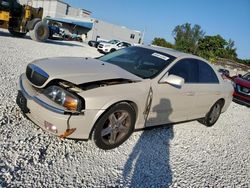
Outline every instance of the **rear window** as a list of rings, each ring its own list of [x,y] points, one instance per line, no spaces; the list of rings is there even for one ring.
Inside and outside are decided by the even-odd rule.
[[[212,68],[206,63],[200,60],[197,60],[199,65],[199,82],[202,83],[219,83],[219,81],[217,77],[217,76]]]

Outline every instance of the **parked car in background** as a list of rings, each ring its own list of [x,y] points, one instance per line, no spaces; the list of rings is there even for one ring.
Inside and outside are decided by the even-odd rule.
[[[102,40],[90,40],[88,43],[89,46],[96,47],[97,48],[100,43],[106,43],[115,44],[121,41],[117,40],[112,40],[108,41]]]
[[[18,90],[17,103],[26,116],[43,129],[62,138],[87,139],[93,139],[98,147],[106,150],[117,147],[127,140],[134,130],[143,128],[192,120],[197,120],[208,127],[215,124],[221,113],[226,111],[232,100],[233,87],[231,83],[224,81],[214,67],[205,60],[196,56],[179,52],[171,49],[147,46],[134,46],[119,50],[96,59],[90,58],[76,58],[70,57],[46,58],[34,61],[27,66],[26,71],[20,76]]]
[[[238,77],[234,78],[233,82],[234,88],[233,100],[238,103],[243,104],[249,107],[250,107],[250,72],[249,72],[242,76],[240,74]]]
[[[125,42],[119,42],[109,43],[111,42],[105,43],[103,42],[99,44],[97,49],[98,49],[99,52],[102,53],[106,54],[112,52],[113,52],[120,49],[128,47],[132,46],[130,45],[132,44]]]
[[[218,70],[218,71],[224,80],[225,79],[231,79],[229,70],[221,68]]]

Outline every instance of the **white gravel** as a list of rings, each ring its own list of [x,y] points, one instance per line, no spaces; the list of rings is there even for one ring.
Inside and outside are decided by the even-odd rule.
[[[62,140],[43,132],[21,114],[15,102],[17,91],[17,83],[19,75],[24,72],[27,64],[33,60],[39,58],[58,56],[90,56],[94,57],[99,55],[95,48],[91,48],[84,44],[73,42],[60,42],[38,43],[31,40],[27,37],[26,39],[12,38],[5,30],[0,30],[0,135],[0,187],[103,187],[222,187],[250,187],[250,108],[232,103],[227,112],[221,115],[220,119],[214,127],[208,128],[196,122],[180,124],[170,127],[160,128],[148,131],[134,133],[128,141],[118,148],[111,151],[103,151],[97,148],[91,141],[87,142],[70,140]]]

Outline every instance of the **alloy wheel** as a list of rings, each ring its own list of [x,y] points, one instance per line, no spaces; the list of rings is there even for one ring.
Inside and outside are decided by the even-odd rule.
[[[209,118],[209,122],[212,124],[213,123],[217,120],[220,115],[221,107],[219,103],[217,103],[214,105]]]
[[[130,115],[127,111],[123,110],[119,110],[110,114],[104,125],[104,126],[101,132],[102,141],[108,144],[115,144],[122,140],[127,134],[131,125],[131,119]]]

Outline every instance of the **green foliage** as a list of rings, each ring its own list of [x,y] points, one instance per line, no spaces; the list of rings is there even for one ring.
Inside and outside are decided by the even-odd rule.
[[[188,53],[195,54],[207,59],[211,62],[215,62],[219,58],[224,58],[239,62],[240,63],[245,64],[250,66],[250,59],[238,59],[237,56],[235,45],[234,41],[232,39],[226,40],[220,35],[210,36],[205,36],[204,37],[205,33],[198,24],[192,27],[190,23],[186,23],[181,25],[177,25],[172,32],[175,40],[175,44],[174,45],[168,42],[163,38],[154,38],[152,44],[163,47],[174,48],[181,51]]]
[[[230,39],[229,40],[228,42],[225,50],[226,52],[225,57],[227,58],[234,59],[238,58],[237,57],[236,49],[237,50],[235,47],[234,41]]]
[[[236,49],[235,47],[234,49],[234,41],[231,40],[231,38],[228,42],[223,38],[219,35],[215,35],[217,36],[206,36],[198,41],[198,47],[197,54],[207,59],[214,58],[214,56],[216,57],[232,59],[233,60],[237,58]]]
[[[178,50],[189,53],[196,54],[198,46],[198,41],[204,37],[205,32],[200,29],[202,28],[198,25],[194,25],[194,27],[191,27],[191,24],[187,23],[181,25],[179,25],[175,27],[173,31],[173,35],[175,40],[175,48]]]
[[[236,61],[239,63],[248,65],[249,67],[250,65],[250,59],[237,59]]]
[[[173,44],[172,45],[169,41],[168,43],[164,38],[154,38],[154,40],[152,42],[153,46],[154,45],[170,48],[173,48],[174,47]]]

